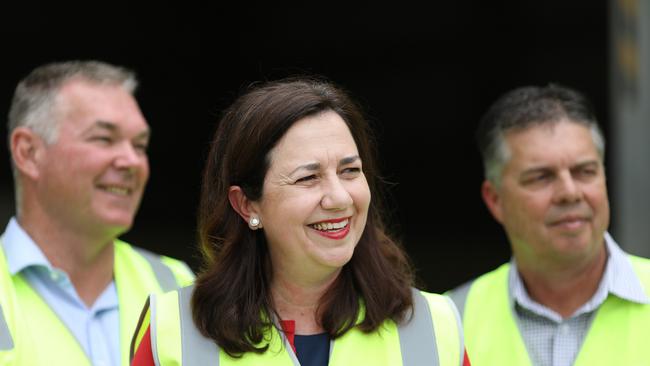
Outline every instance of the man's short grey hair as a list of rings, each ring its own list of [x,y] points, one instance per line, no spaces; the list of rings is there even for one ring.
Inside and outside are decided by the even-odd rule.
[[[550,84],[544,87],[530,86],[517,88],[506,93],[496,100],[481,119],[476,135],[477,143],[483,159],[485,178],[497,186],[500,185],[501,175],[504,165],[509,161],[511,153],[506,143],[505,136],[507,132],[524,130],[534,126],[546,124],[555,124],[564,118],[573,123],[584,125],[590,129],[594,144],[602,160],[604,160],[605,148],[605,140],[603,134],[598,125],[592,105],[584,95],[575,90],[555,84]]]
[[[18,83],[11,104],[8,117],[8,136],[10,137],[14,129],[20,126],[28,127],[50,144],[57,140],[58,128],[58,123],[53,112],[56,104],[56,98],[61,87],[67,82],[77,79],[100,85],[119,85],[132,95],[137,87],[137,80],[134,72],[125,68],[98,61],[76,61],[71,61],[51,63],[36,68]]]
[[[19,127],[27,127],[42,138],[48,144],[52,144],[57,140],[59,123],[55,112],[58,93],[63,85],[72,80],[80,80],[99,85],[115,85],[121,87],[130,94],[134,93],[138,83],[134,72],[125,68],[98,61],[85,61],[76,60],[70,61],[50,63],[37,67],[18,83],[10,106],[8,118],[8,146],[11,150],[11,136],[14,130]],[[17,171],[12,161],[12,166],[14,178],[16,205],[17,214],[21,207],[21,186]]]

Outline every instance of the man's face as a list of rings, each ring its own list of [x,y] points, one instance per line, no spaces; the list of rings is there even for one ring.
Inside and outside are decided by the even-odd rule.
[[[77,80],[65,84],[61,89],[56,102],[54,115],[58,122],[57,140],[44,148],[43,157],[40,161],[37,188],[38,200],[49,216],[65,226],[90,235],[118,235],[130,228],[141,199],[149,174],[149,169],[146,151],[149,138],[149,128],[134,98],[121,87],[113,85],[99,85]]]
[[[539,125],[520,131],[511,131],[505,135],[506,143],[511,153],[511,157],[504,167],[499,188],[486,181],[483,186],[483,196],[492,214],[504,227],[519,265],[539,269],[583,263],[588,263],[597,256],[604,243],[603,235],[609,223],[609,209],[603,163],[594,144],[588,127],[564,119],[559,122]]]

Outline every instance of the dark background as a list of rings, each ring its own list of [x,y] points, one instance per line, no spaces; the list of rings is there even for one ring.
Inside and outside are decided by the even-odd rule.
[[[404,2],[325,2],[201,5],[182,3],[141,8],[117,3],[98,3],[87,8],[62,9],[59,5],[28,4],[1,12],[0,111],[5,117],[15,84],[37,64],[68,59],[98,59],[136,69],[141,83],[137,96],[153,131],[150,159],[152,175],[134,228],[123,237],[132,243],[183,259],[196,268],[195,215],[202,166],[218,113],[250,82],[298,74],[321,74],[347,89],[361,103],[377,130],[383,174],[392,184],[389,191],[395,229],[415,263],[423,284],[431,291],[445,291],[509,259],[509,247],[501,228],[491,219],[479,196],[483,168],[472,135],[480,115],[498,95],[516,86],[557,82],[582,90],[592,99],[608,136],[608,9],[606,0],[546,1],[509,1],[493,2],[473,0],[460,2],[425,2],[417,5]],[[0,212],[3,223],[13,212],[11,173],[5,138],[0,153]],[[6,122],[3,118],[0,134],[6,137]]]

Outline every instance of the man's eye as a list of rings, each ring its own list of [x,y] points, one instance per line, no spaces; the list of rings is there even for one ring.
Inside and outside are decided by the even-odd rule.
[[[578,171],[578,173],[582,176],[593,176],[597,174],[597,173],[596,169],[589,168],[585,168]]]
[[[134,148],[139,151],[144,152],[146,152],[148,148],[148,144],[134,144]]]
[[[547,181],[551,178],[551,174],[541,173],[543,174],[538,174],[531,176],[527,177],[524,181],[524,184],[533,184]]]
[[[91,138],[91,140],[96,141],[98,141],[104,143],[110,143],[112,142],[112,138],[108,136],[95,136]]]

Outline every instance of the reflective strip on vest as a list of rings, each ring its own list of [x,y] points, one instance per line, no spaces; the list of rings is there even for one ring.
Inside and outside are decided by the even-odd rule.
[[[166,292],[177,289],[180,285],[178,284],[174,275],[171,269],[167,266],[161,262],[161,256],[144,249],[136,247],[132,248],[145,258],[150,265],[159,284],[163,292]]]
[[[411,319],[398,327],[398,331],[402,358],[402,365],[408,366],[413,365],[439,365],[438,351],[436,345],[435,332],[433,326],[433,322],[428,302],[419,290],[412,288],[413,310]],[[435,346],[429,346],[430,342]]]
[[[460,314],[461,320],[464,319],[465,304],[467,299],[468,294],[474,281],[472,280],[448,292],[448,296],[452,299],[456,306]]]
[[[7,323],[5,319],[3,310],[0,304],[0,351],[5,351],[10,350],[14,348],[13,340],[10,333]]]
[[[402,360],[402,365],[407,366],[424,365],[439,366],[439,360],[434,328],[428,301],[417,289],[412,289],[412,293],[414,302],[412,316],[409,320],[398,326],[398,330]],[[188,286],[178,290],[180,317],[182,361],[182,366],[219,365],[219,347],[210,339],[203,336],[193,323],[191,304],[191,298],[194,286]],[[293,362],[298,366],[297,360],[292,357]]]
[[[195,326],[193,321],[191,305],[191,298],[194,286],[188,286],[178,290],[179,300],[181,331],[182,365],[186,366],[195,365],[210,365],[219,366],[219,348],[212,340],[202,335]]]

